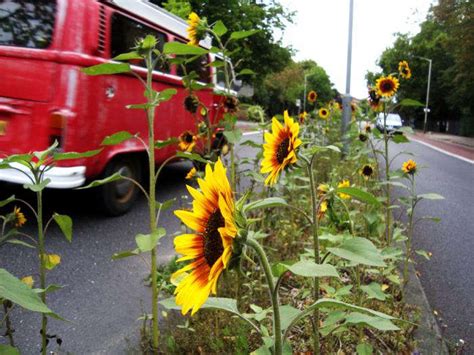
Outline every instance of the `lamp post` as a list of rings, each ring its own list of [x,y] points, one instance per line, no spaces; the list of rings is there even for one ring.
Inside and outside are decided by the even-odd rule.
[[[342,128],[341,126],[342,136],[344,137],[347,131],[351,118],[352,113],[351,104],[352,99],[350,95],[351,77],[352,44],[353,18],[354,0],[350,0],[349,22],[348,37],[347,65],[346,74],[346,87],[345,94],[342,99],[343,111]],[[344,143],[344,152],[347,152],[348,146],[348,142],[346,138],[343,138]]]
[[[429,62],[428,75],[427,87],[426,100],[424,111],[424,117],[423,132],[425,135],[427,128],[427,124],[428,114],[430,110],[428,106],[429,102],[430,83],[431,79],[431,77],[432,59],[427,58],[418,56],[416,57],[425,60]]]

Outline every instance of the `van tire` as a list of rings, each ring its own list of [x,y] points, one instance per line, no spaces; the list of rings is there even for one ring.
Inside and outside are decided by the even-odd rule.
[[[97,196],[100,208],[103,213],[110,216],[119,216],[128,212],[135,202],[138,196],[139,188],[132,182],[128,180],[122,179],[99,186],[99,192]],[[103,178],[110,176],[117,172],[121,171],[121,174],[141,183],[142,179],[142,168],[141,159],[137,156],[129,155],[127,156],[120,156],[115,158],[107,164],[103,174]]]

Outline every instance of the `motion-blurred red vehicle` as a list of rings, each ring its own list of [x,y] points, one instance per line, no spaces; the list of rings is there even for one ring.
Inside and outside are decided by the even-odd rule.
[[[160,48],[168,41],[186,42],[186,22],[145,0],[2,0],[0,4],[0,156],[43,150],[57,140],[61,151],[84,151],[97,149],[104,137],[123,130],[146,137],[146,120],[143,111],[125,109],[127,104],[143,102],[143,87],[133,75],[88,76],[80,72],[82,68],[110,61],[116,55],[130,51],[137,39],[151,33],[158,39]],[[109,175],[116,171],[139,180],[144,173],[145,150],[137,140],[130,140],[119,145],[108,148],[96,157],[62,162],[45,174],[51,179],[50,188],[73,188],[83,185],[89,180]],[[179,68],[172,65],[159,68],[154,73],[155,90],[160,91],[166,88],[176,88],[178,93],[171,101],[159,107],[156,113],[156,138],[162,140],[179,135],[186,130],[195,131],[195,121],[182,105],[186,96]],[[100,199],[106,212],[115,215],[123,213],[129,209],[136,197],[137,188],[126,180],[104,185],[100,190]],[[208,64],[215,58],[206,55],[190,64],[188,70],[197,72],[201,82],[214,84],[217,91],[221,85],[222,74]],[[197,93],[207,107],[217,110],[221,99],[211,88]],[[26,183],[26,177],[12,169],[0,170],[0,180],[16,183]],[[173,154],[175,146],[156,151],[157,163],[161,162]],[[134,71],[144,76],[147,70],[136,64]],[[210,41],[201,41],[200,46],[210,48]],[[220,116],[211,112],[210,117]]]

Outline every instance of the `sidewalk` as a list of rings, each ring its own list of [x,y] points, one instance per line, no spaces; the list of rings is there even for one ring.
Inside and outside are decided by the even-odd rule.
[[[442,133],[438,133],[428,132],[425,134],[420,131],[415,131],[415,135],[412,135],[413,140],[419,141],[445,151],[449,153],[457,155],[469,160],[474,161],[474,137],[465,137],[446,134]]]

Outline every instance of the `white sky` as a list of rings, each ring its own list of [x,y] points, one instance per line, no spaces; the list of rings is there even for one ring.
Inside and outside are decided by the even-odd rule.
[[[283,37],[283,44],[292,46],[297,52],[294,59],[298,61],[311,58],[326,70],[335,86],[341,93],[345,93],[346,81],[347,51],[349,8],[350,0],[280,0],[281,4],[290,10],[296,11],[293,24],[288,25]],[[378,69],[376,62],[384,49],[392,45],[394,40],[393,34],[397,32],[416,34],[419,29],[419,25],[425,18],[430,6],[436,0],[354,0],[351,93],[353,97],[362,98],[367,96],[365,77],[367,70],[374,71]]]

